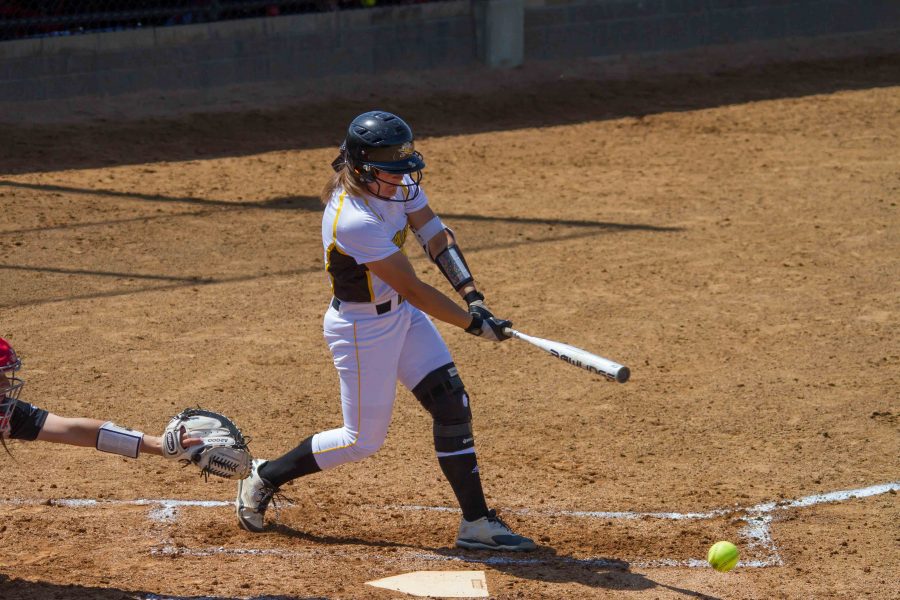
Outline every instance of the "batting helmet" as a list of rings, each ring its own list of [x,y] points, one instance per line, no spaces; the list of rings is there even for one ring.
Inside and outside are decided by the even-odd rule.
[[[418,194],[418,185],[421,180],[425,163],[421,154],[415,150],[413,132],[409,125],[398,116],[388,112],[376,110],[367,112],[358,116],[350,123],[346,137],[341,149],[341,156],[335,164],[336,170],[345,162],[359,181],[366,183],[378,182],[377,172],[381,171],[392,174],[405,174],[411,176],[412,183],[399,185],[407,190],[403,201],[409,201]],[[378,195],[375,195],[386,200],[395,200]]]
[[[4,339],[0,337],[0,437],[8,437],[10,430],[10,421],[24,381],[14,375],[21,367],[21,363],[11,345]]]

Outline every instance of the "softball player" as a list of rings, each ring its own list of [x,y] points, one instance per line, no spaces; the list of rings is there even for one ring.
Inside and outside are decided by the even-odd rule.
[[[0,442],[6,447],[5,439],[15,439],[29,441],[43,441],[95,448],[100,451],[117,454],[136,459],[141,451],[164,456],[161,437],[151,436],[116,425],[110,421],[106,422],[94,419],[62,417],[18,399],[25,382],[15,375],[21,367],[21,362],[11,345],[4,339],[0,337]],[[201,444],[201,440],[184,440],[184,446]]]
[[[353,119],[333,166],[335,172],[322,194],[324,209],[322,233],[326,270],[331,280],[333,297],[324,317],[324,334],[340,377],[343,426],[307,437],[294,449],[272,461],[255,460],[252,475],[239,483],[236,505],[239,522],[247,530],[260,533],[264,528],[264,512],[279,487],[293,479],[370,456],[382,446],[387,433],[398,380],[413,393],[433,417],[434,443],[438,461],[455,494],[463,513],[456,544],[464,548],[521,551],[534,550],[534,541],[516,534],[485,504],[475,452],[469,397],[444,341],[427,315],[451,323],[480,338],[498,343],[508,338],[503,329],[512,323],[495,317],[486,306],[452,232],[434,213],[420,184],[425,163],[421,154],[415,151],[412,129],[400,117],[384,111],[370,111]],[[402,248],[411,229],[427,254],[469,306],[468,312],[442,293],[418,279]]]

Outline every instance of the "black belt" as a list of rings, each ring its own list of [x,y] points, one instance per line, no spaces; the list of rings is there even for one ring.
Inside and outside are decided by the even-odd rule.
[[[379,315],[385,314],[391,310],[392,301],[388,300],[387,302],[382,303],[375,306],[376,313]],[[336,310],[340,310],[341,301],[335,297],[332,298],[331,306]],[[403,297],[398,295],[398,299],[397,303],[398,305],[404,301]]]

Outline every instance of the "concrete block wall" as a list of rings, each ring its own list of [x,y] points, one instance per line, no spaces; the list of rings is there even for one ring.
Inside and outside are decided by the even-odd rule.
[[[382,69],[422,69],[463,66],[477,62],[474,26],[469,0],[449,2],[219,22],[213,23],[0,42],[0,101],[52,100],[87,95],[105,96],[145,90],[196,89],[266,81],[315,79],[338,73],[343,75],[375,73]]]
[[[900,30],[900,1],[896,0],[525,0],[525,60],[559,59],[575,56],[595,57],[654,52],[674,52],[718,45],[885,30]]]
[[[109,96],[142,91],[201,90],[247,83],[313,80],[333,75],[372,74],[385,70],[416,70],[462,67],[481,63],[496,68],[513,67],[528,61],[672,52],[739,43],[879,31],[896,31],[900,37],[900,0],[449,0],[442,2],[371,9],[253,19],[171,27],[0,42],[0,104],[91,96]]]

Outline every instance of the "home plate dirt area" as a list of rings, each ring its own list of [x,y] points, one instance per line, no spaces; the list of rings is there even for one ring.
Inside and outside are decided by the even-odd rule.
[[[20,600],[402,598],[410,595],[365,583],[414,572],[473,572],[471,588],[494,598],[699,598],[703,599],[898,598],[900,492],[900,168],[900,56],[759,67],[695,76],[661,76],[652,81],[604,81],[588,77],[540,81],[526,73],[451,93],[443,89],[398,101],[385,93],[276,109],[209,112],[124,120],[0,126],[0,331],[22,358],[23,398],[60,415],[102,418],[157,435],[177,411],[195,405],[225,413],[250,437],[254,457],[275,458],[310,434],[341,424],[338,379],[320,328],[332,292],[323,270],[320,193],[349,119],[370,108],[392,109],[412,125],[427,164],[423,184],[437,213],[453,228],[491,308],[524,333],[570,343],[631,367],[631,380],[621,385],[559,361],[521,340],[492,345],[438,322],[471,398],[480,468],[489,502],[518,531],[536,539],[538,551],[513,555],[455,549],[457,505],[434,457],[431,418],[405,388],[399,388],[387,443],[374,457],[288,484],[269,531],[255,536],[238,528],[233,505],[236,485],[145,454],[135,461],[82,448],[13,442],[0,464],[0,598]],[[742,553],[736,569],[719,574],[704,562],[710,544],[732,540]],[[404,248],[422,279],[447,292],[450,286],[411,239]]]

